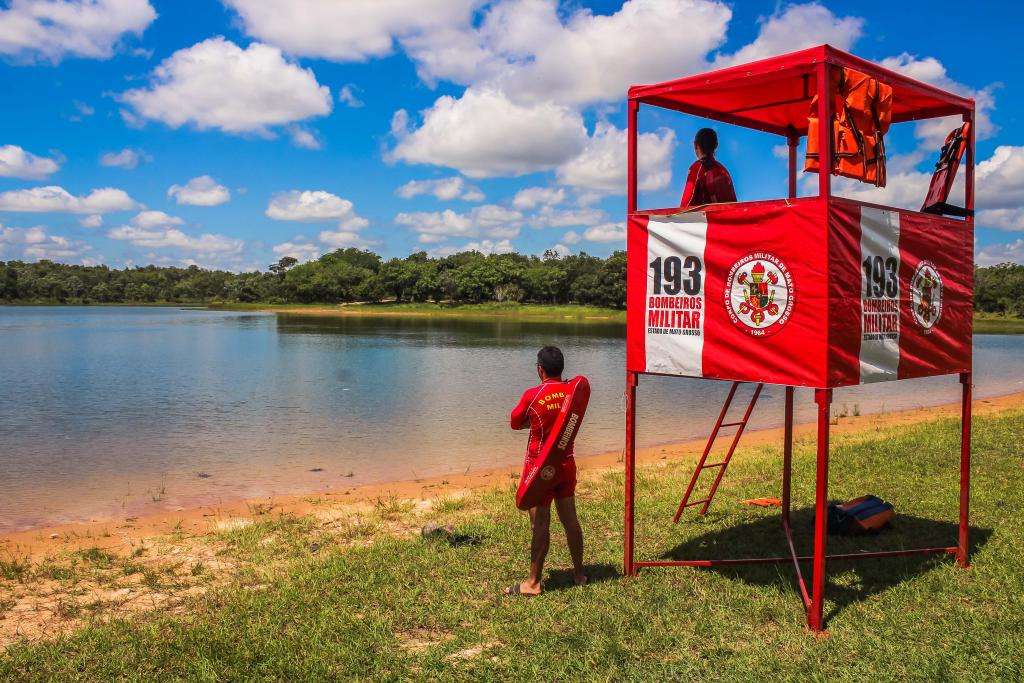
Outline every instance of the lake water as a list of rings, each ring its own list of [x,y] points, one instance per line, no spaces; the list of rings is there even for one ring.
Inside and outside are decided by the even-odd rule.
[[[567,354],[567,375],[587,374],[595,391],[576,450],[584,455],[623,447],[624,331],[619,325],[381,318],[326,318],[165,308],[77,307],[0,307],[0,532],[74,520],[115,517],[268,494],[301,492],[510,465],[520,460],[526,434],[508,430],[507,415],[523,388],[535,383],[534,354],[545,343],[559,344]],[[643,446],[706,435],[727,389],[726,383],[644,377],[640,390],[638,439]],[[837,390],[836,408],[869,412],[948,403],[960,396],[956,377],[947,377]],[[978,398],[1024,390],[1024,336],[977,336],[974,343]],[[769,388],[752,424],[759,427],[779,425],[781,388]],[[814,419],[810,391],[798,392],[797,413],[801,422]]]

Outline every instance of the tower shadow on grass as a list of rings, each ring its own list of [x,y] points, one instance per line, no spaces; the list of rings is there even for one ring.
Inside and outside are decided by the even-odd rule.
[[[584,572],[588,579],[586,586],[615,579],[622,578],[621,568],[607,563],[600,564],[584,564]],[[575,586],[572,571],[567,569],[551,569],[544,584],[546,591],[567,589]]]
[[[938,554],[852,560],[830,560],[826,566],[826,599],[831,608],[827,618],[833,617],[845,607],[924,574],[942,563],[955,561],[951,554]],[[670,560],[789,556],[779,514],[757,520],[709,532],[683,542],[663,554],[660,558]],[[890,527],[877,534],[854,536],[827,536],[827,554],[844,554],[917,548],[955,546],[957,541],[958,524],[948,521],[939,521],[908,514],[897,513]],[[705,569],[754,585],[797,589],[795,573],[789,560],[783,563],[722,566]],[[814,509],[808,508],[791,511],[791,524],[796,552],[802,556],[812,555],[813,545]],[[973,556],[989,539],[993,529],[971,526],[970,531],[970,551]],[[811,562],[802,561],[801,569],[809,586],[811,579]]]

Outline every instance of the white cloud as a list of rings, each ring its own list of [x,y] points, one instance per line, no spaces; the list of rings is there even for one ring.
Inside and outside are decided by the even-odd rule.
[[[16,145],[5,145],[0,147],[0,177],[9,177],[25,179],[42,179],[56,172],[60,165],[58,161],[54,159],[37,156]]]
[[[101,165],[108,167],[115,167],[129,170],[134,169],[143,161],[148,161],[149,157],[142,151],[129,148],[125,148],[116,152],[108,152],[103,154],[100,159]]]
[[[64,262],[73,261],[82,262],[83,255],[92,249],[91,245],[60,236],[48,234],[45,228],[40,226],[28,228],[11,228],[0,225],[0,256],[36,260],[45,259]]]
[[[11,228],[0,225],[0,244],[8,245],[15,244],[37,244],[45,241],[47,237],[45,229],[39,226],[25,229],[21,228]]]
[[[430,164],[452,167],[472,178],[518,175],[552,168],[581,152],[586,141],[586,131],[579,113],[566,107],[549,102],[545,102],[527,106],[513,103],[499,90],[468,88],[460,98],[445,96],[438,99],[431,108],[423,112],[423,124],[413,132],[405,129],[406,117],[399,117],[399,125],[392,121],[398,140],[389,157],[411,163]]]
[[[352,247],[362,249],[366,249],[379,243],[374,240],[368,240],[363,237],[357,232],[350,230],[341,230],[337,231],[321,231],[318,236],[322,243],[335,249]]]
[[[44,186],[28,189],[7,191],[0,194],[0,210],[19,212],[60,212],[69,213],[100,214],[134,209],[138,205],[125,191],[114,188],[106,188],[94,189],[86,196],[73,196],[60,186]]]
[[[849,50],[862,34],[864,20],[857,17],[837,17],[827,8],[816,2],[799,5],[788,5],[770,16],[760,19],[760,28],[756,39],[730,55],[719,55],[713,63],[716,68],[753,61],[826,43],[843,50]]]
[[[83,217],[78,221],[83,227],[90,228],[97,228],[102,226],[103,220],[103,216],[95,214]]]
[[[557,243],[550,248],[549,251],[554,253],[560,258],[564,258],[570,255],[571,251],[565,244]]]
[[[1024,146],[1001,145],[995,149],[991,157],[978,163],[976,167],[976,205],[979,225],[983,216],[996,222],[991,227],[1006,229],[1012,217],[1012,210],[1024,207]],[[910,155],[893,155],[890,166],[903,170],[888,175],[886,188],[879,188],[846,178],[833,178],[834,193],[855,199],[901,208],[919,210],[926,195],[931,178],[931,172],[917,171],[913,168],[921,159],[920,153],[916,152]],[[950,195],[953,204],[962,202],[965,165],[961,164],[959,173]],[[812,187],[811,193],[816,193],[817,177],[808,175],[803,181],[805,188]],[[1009,210],[995,214],[995,210]]]
[[[308,128],[294,124],[287,129],[294,145],[303,149],[316,150],[322,149],[323,144],[316,132]]]
[[[985,139],[994,135],[998,129],[991,120],[990,115],[995,106],[994,91],[996,86],[992,85],[981,89],[974,89],[950,78],[944,65],[934,57],[920,58],[905,52],[899,55],[882,59],[881,65],[910,77],[975,100],[977,129],[976,136],[980,139]],[[925,146],[937,148],[951,130],[963,123],[959,117],[943,117],[922,121],[916,125],[916,134]]]
[[[338,93],[338,101],[351,108],[360,108],[364,106],[364,102],[355,94],[356,87],[350,84],[343,86]]]
[[[139,247],[157,249],[170,248],[202,254],[238,255],[245,245],[242,240],[216,234],[205,233],[197,237],[189,235],[177,228],[165,226],[143,227],[136,225],[124,225],[110,230],[105,234],[111,239],[125,241]]]
[[[91,116],[95,113],[95,109],[87,103],[78,100],[74,100],[73,105],[78,113],[72,120],[78,121],[85,117]]]
[[[450,237],[475,235],[476,229],[469,217],[463,214],[457,213],[450,209],[438,212],[415,212],[409,213],[403,212],[396,215],[395,223],[409,228],[419,233],[421,241],[434,241],[423,236]]]
[[[989,245],[978,251],[975,258],[977,265],[982,266],[989,266],[1004,263],[1016,263],[1020,264],[1024,263],[1024,239],[1018,239],[1013,242]]]
[[[560,12],[557,0],[506,0],[493,3],[477,28],[466,24],[403,39],[403,46],[418,65],[420,76],[429,82],[441,80],[500,88],[517,101],[538,102],[551,99],[574,105],[621,99],[632,82],[657,82],[706,67],[706,54],[723,43],[731,12],[724,3],[707,0],[629,0],[614,14],[601,15],[584,8]]]
[[[340,61],[363,61],[371,57],[385,56],[392,52],[395,37],[410,36],[469,21],[472,11],[481,0],[418,0],[414,3],[401,0],[345,0],[341,2],[326,0],[223,0],[239,14],[247,34],[280,47],[291,54]]]
[[[229,201],[231,196],[229,189],[220,184],[209,175],[203,175],[191,179],[183,186],[175,184],[168,189],[167,196],[175,199],[178,204],[200,206],[215,206],[223,204]]]
[[[465,201],[481,201],[485,198],[483,194],[478,188],[468,185],[461,176],[453,176],[445,178],[424,180],[412,180],[403,185],[395,191],[398,196],[405,199],[410,199],[420,195],[430,194],[442,201],[450,201],[456,199],[461,199]]]
[[[139,228],[148,229],[159,227],[164,227],[182,225],[184,222],[181,218],[169,215],[161,211],[151,210],[139,212],[131,221],[131,225]]]
[[[1016,207],[1018,208],[994,209],[989,209],[978,212],[976,216],[976,224],[982,227],[987,227],[1007,231],[1024,231],[1024,207]]]
[[[201,130],[215,129],[234,134],[248,133],[271,135],[271,128],[331,113],[332,100],[329,88],[318,83],[313,72],[286,59],[278,48],[254,42],[244,49],[221,37],[215,37],[176,52],[166,59],[154,70],[149,87],[129,90],[119,98],[132,107],[134,116],[162,122],[174,128],[190,124]]]
[[[321,190],[309,191],[294,190],[276,194],[272,198],[265,212],[268,217],[275,220],[298,221],[312,222],[362,220],[355,215],[353,203],[329,192]]]
[[[979,208],[990,209],[1011,208],[1024,206],[1024,146],[999,145],[994,151],[991,157],[977,164],[976,171],[977,204]]]
[[[319,257],[324,250],[314,244],[306,242],[284,242],[273,247],[272,250],[274,254],[280,257],[291,256],[301,262],[313,260]]]
[[[484,236],[494,239],[506,239],[518,236],[520,229],[518,224],[522,222],[523,216],[520,212],[496,205],[484,205],[475,208],[467,214],[462,214],[452,211],[399,213],[395,218],[396,224],[405,226],[418,233],[420,242],[425,243],[435,243],[450,237],[473,237]]]
[[[460,247],[452,246],[447,246],[438,248],[431,251],[435,256],[445,256],[468,251],[473,251],[481,253],[485,255],[510,253],[514,251],[514,247],[508,239],[503,239],[499,241],[486,240],[475,241],[464,244]]]
[[[116,46],[125,35],[140,35],[158,15],[147,0],[11,0],[7,9],[0,10],[0,53],[28,61],[48,61],[55,64],[67,56],[103,59],[111,57]]]
[[[562,242],[568,245],[572,245],[576,244],[580,241],[581,237],[577,232],[573,231],[568,231],[563,235]]]
[[[600,192],[622,194],[626,193],[627,153],[627,132],[606,122],[598,122],[593,134],[580,154],[560,165],[557,170],[558,183]],[[641,133],[638,143],[638,185],[640,189],[650,191],[663,189],[669,185],[672,175],[672,159],[676,143],[675,135],[672,130],[664,128],[652,133]]]
[[[537,228],[583,226],[592,226],[607,220],[604,210],[591,208],[581,208],[560,210],[549,206],[544,206],[530,220],[532,226]]]
[[[587,229],[584,233],[584,238],[589,241],[594,242],[619,242],[624,243],[626,238],[626,234],[624,225],[620,223],[607,223]]]
[[[548,206],[560,204],[565,200],[565,190],[561,188],[533,187],[528,187],[518,191],[513,199],[512,203],[515,208],[522,210],[531,210],[540,206]]]

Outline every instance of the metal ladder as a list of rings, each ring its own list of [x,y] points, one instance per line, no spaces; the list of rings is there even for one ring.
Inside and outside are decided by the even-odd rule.
[[[673,523],[677,523],[686,508],[703,504],[699,514],[705,515],[724,476],[726,470],[747,424],[764,385],[760,382],[756,386],[741,420],[733,422],[724,422],[738,387],[743,383],[735,381],[731,387],[699,461],[673,519]],[[718,462],[706,464],[721,428],[734,426],[738,428],[732,437],[732,441],[723,459]],[[702,471],[717,468],[718,472],[707,497],[693,502],[690,499]]]

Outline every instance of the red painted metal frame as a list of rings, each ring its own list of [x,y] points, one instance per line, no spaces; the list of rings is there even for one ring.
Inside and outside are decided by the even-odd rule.
[[[962,389],[962,420],[959,497],[960,506],[957,545],[828,555],[827,550],[829,437],[832,389],[815,389],[817,409],[817,439],[813,550],[811,555],[797,555],[790,521],[794,411],[794,387],[785,387],[784,443],[783,454],[781,524],[789,555],[764,557],[691,559],[679,560],[635,560],[635,477],[636,399],[640,372],[627,375],[626,410],[624,575],[635,576],[639,568],[679,567],[708,567],[792,563],[798,590],[806,611],[806,624],[811,631],[820,632],[825,630],[824,607],[827,562],[942,554],[954,555],[960,567],[969,567],[969,499],[971,452],[971,372],[960,374]],[[811,562],[811,584],[807,586],[801,562]]]
[[[734,381],[707,442],[704,450],[676,512],[673,517],[673,523],[677,523],[686,508],[702,504],[699,515],[705,515],[713,499],[729,465],[759,397],[764,385],[758,382],[742,417],[738,422],[724,423],[725,419],[737,389],[744,382]],[[738,426],[724,457],[719,462],[707,465],[707,460],[722,427]],[[719,468],[706,499],[691,502],[690,499],[703,469]]]
[[[817,439],[813,547],[812,555],[797,555],[790,520],[792,468],[794,387],[785,387],[785,404],[781,524],[790,554],[772,557],[639,561],[635,560],[635,470],[637,389],[641,373],[626,372],[626,418],[624,522],[624,575],[635,576],[639,568],[668,567],[709,567],[792,562],[799,592],[805,608],[807,627],[814,632],[825,631],[824,606],[827,561],[845,561],[918,555],[949,554],[955,556],[959,567],[969,567],[969,492],[970,486],[972,373],[968,371],[959,375],[962,388],[962,413],[959,496],[959,519],[957,545],[834,555],[827,555],[827,524],[830,408],[832,389],[816,389],[817,419]],[[640,97],[633,88],[628,102],[627,209],[630,214],[637,212],[637,133],[640,100],[653,104],[650,93]],[[817,72],[819,121],[830,121],[831,100],[825,90],[833,60],[825,59],[813,65]],[[975,178],[974,128],[972,124],[966,160],[965,208],[974,209]],[[797,167],[796,148],[799,134],[792,129],[778,132],[788,138],[788,197],[795,198]],[[832,136],[822,136],[820,168],[832,168]],[[831,173],[819,173],[819,195],[827,201],[831,196]],[[872,73],[883,73],[882,68],[856,59],[855,68]],[[954,106],[971,108],[963,116],[963,120],[974,122],[973,101],[966,100]],[[800,562],[811,562],[811,586],[807,585]],[[709,118],[725,119],[721,114],[709,117],[709,112],[699,112]],[[948,111],[921,113],[936,117]],[[763,126],[749,125],[762,130]]]

